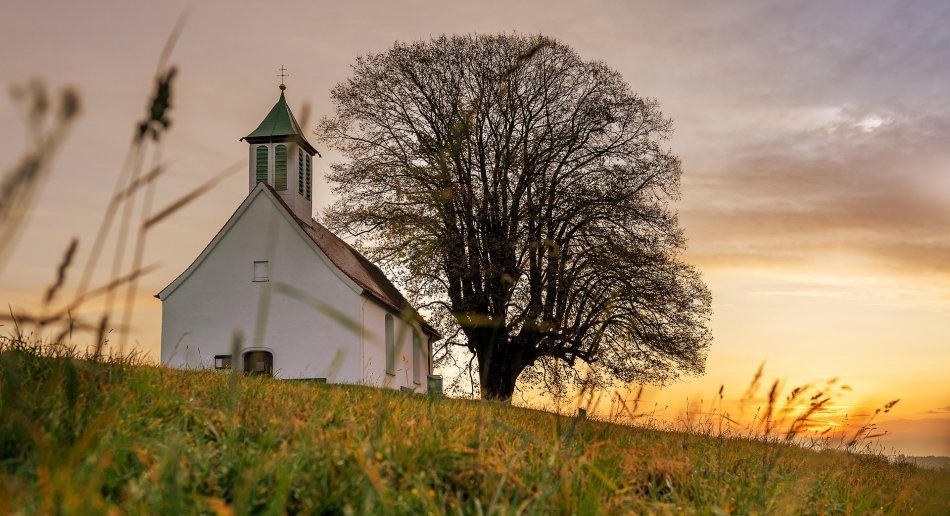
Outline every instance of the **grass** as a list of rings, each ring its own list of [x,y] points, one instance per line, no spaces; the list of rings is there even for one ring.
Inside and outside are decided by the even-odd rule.
[[[139,513],[469,513],[473,514],[681,512],[724,513],[950,513],[950,470],[928,471],[909,464],[894,464],[881,457],[833,451],[815,452],[786,443],[644,429],[567,417],[490,402],[418,396],[359,386],[324,385],[239,376],[210,371],[183,372],[137,364],[134,358],[91,359],[62,346],[41,347],[6,337],[0,355],[0,513],[102,513],[112,511]]]

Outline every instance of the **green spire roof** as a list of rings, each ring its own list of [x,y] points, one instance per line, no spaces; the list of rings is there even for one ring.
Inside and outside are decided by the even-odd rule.
[[[255,130],[242,139],[252,143],[284,141],[296,140],[298,144],[310,150],[312,155],[317,152],[306,139],[287,102],[282,87],[279,99],[264,119]]]

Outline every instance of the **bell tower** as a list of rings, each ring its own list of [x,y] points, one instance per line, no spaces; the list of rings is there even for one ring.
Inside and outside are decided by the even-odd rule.
[[[259,182],[264,182],[271,186],[291,209],[297,217],[308,223],[312,220],[312,178],[313,174],[312,157],[319,154],[307,140],[286,101],[285,94],[286,87],[283,81],[285,69],[281,67],[280,95],[277,102],[256,129],[242,139],[249,144],[249,191],[254,189]]]

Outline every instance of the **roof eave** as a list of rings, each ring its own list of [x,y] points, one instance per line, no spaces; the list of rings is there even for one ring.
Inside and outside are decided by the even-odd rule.
[[[296,143],[305,149],[312,155],[322,156],[305,138],[299,135],[287,135],[265,136],[249,136],[241,137],[240,141],[245,141],[250,144],[263,143],[283,143],[292,142]]]

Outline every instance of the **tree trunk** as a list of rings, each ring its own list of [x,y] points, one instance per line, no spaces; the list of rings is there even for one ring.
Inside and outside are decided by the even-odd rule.
[[[515,348],[508,343],[497,343],[477,348],[481,351],[476,353],[479,364],[479,370],[480,390],[482,399],[490,399],[507,402],[511,401],[517,380],[521,373],[529,364],[524,355],[524,350]]]

